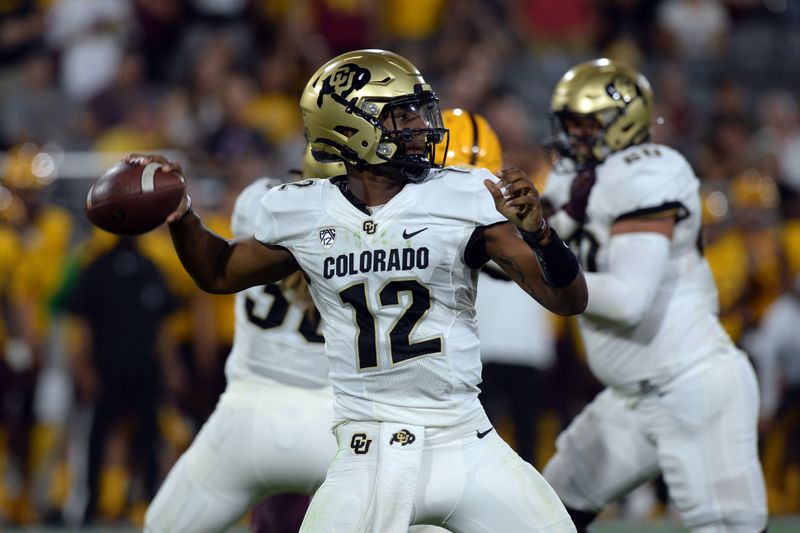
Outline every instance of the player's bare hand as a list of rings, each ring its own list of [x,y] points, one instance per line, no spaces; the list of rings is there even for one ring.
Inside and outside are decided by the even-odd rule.
[[[507,167],[496,174],[500,181],[496,184],[489,180],[484,181],[485,186],[493,196],[497,210],[521,230],[532,232],[539,230],[542,224],[542,209],[538,192],[531,181],[525,173],[516,167]]]
[[[162,165],[161,171],[169,172],[175,172],[183,176],[183,171],[179,163],[170,161],[163,156],[158,154],[140,154],[134,153],[127,156],[122,160],[127,164],[145,166],[152,163],[158,163]],[[166,222],[170,223],[181,219],[192,205],[186,188],[184,188],[182,199],[175,211],[167,217]]]
[[[167,160],[164,156],[157,154],[140,154],[134,153],[126,156],[123,160],[126,163],[130,165],[135,165],[146,166],[151,163],[158,163],[162,165],[162,170],[166,172],[176,172],[183,175],[183,171],[180,164]]]

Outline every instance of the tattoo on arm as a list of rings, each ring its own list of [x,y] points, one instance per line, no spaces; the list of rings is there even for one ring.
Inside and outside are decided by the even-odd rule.
[[[528,294],[533,295],[535,290],[533,285],[526,274],[524,268],[516,261],[511,257],[505,255],[495,259],[496,262],[505,270],[507,274],[525,290]]]

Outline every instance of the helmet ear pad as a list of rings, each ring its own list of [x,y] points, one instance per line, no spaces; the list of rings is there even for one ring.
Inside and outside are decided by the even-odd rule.
[[[379,119],[357,108],[355,99],[349,101],[335,93],[323,98],[324,104],[317,109],[312,108],[308,114],[302,107],[306,138],[316,152],[327,155],[331,158],[347,162],[355,166],[362,166],[365,160],[373,159],[383,131]],[[369,105],[370,110],[380,113],[383,104]],[[325,79],[321,85],[325,86]]]
[[[626,76],[616,76],[607,89],[612,96],[616,96],[625,103],[620,107],[616,116],[610,124],[604,125],[605,133],[603,140],[611,152],[619,151],[629,146],[645,142],[649,136],[649,126],[652,104],[648,95],[643,92],[633,79]]]

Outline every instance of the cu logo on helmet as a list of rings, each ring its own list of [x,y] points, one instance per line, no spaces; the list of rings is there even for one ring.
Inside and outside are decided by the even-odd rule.
[[[325,95],[332,95],[337,94],[345,98],[350,95],[353,91],[361,89],[370,81],[371,77],[370,71],[353,63],[349,63],[341,66],[337,69],[329,76],[322,81],[322,86],[317,101],[318,107],[322,107]]]

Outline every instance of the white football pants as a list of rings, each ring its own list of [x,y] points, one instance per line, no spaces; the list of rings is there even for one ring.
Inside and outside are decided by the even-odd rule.
[[[145,533],[220,533],[236,523],[252,505],[267,495],[284,492],[298,492],[312,494],[322,482],[331,459],[336,452],[335,441],[331,432],[333,416],[333,395],[330,388],[308,389],[277,383],[266,385],[254,383],[234,382],[229,384],[213,412],[189,448],[173,467],[147,511],[145,521]]]
[[[739,351],[732,351],[699,363],[663,386],[643,395],[627,396],[608,388],[599,394],[557,439],[557,452],[542,472],[567,507],[577,510],[595,512],[662,472],[673,501],[685,525],[694,532],[713,533],[756,533],[765,529],[767,512],[764,482],[757,449],[758,390],[755,374],[748,360]]]
[[[425,428],[422,460],[412,504],[411,524],[429,524],[443,527],[454,533],[495,533],[574,532],[575,528],[563,505],[541,475],[529,464],[523,461],[498,435],[484,413],[480,412],[470,422],[447,428]],[[377,452],[378,423],[349,421],[341,424],[335,429],[339,450],[329,469],[326,480],[315,495],[301,528],[301,533],[353,533],[370,501],[371,494],[381,491],[376,485]]]
[[[336,451],[336,442],[331,432],[333,421],[333,396],[331,388],[307,389],[275,382],[270,384],[235,382],[229,384],[213,412],[189,448],[174,465],[146,512],[144,533],[221,533],[231,527],[256,503],[266,496],[286,492],[313,494],[323,481],[328,467]],[[416,527],[409,530],[414,533],[442,533],[442,529],[430,527]]]

